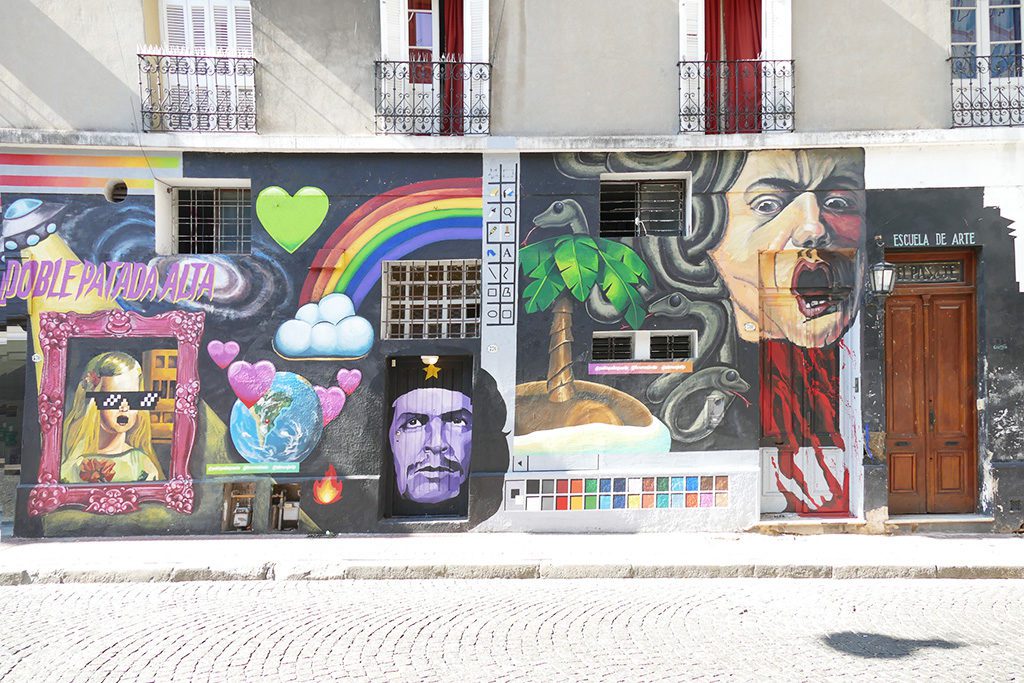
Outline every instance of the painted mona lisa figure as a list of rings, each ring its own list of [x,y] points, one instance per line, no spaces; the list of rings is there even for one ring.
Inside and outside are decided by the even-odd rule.
[[[95,356],[88,362],[75,389],[72,405],[65,420],[60,480],[65,483],[92,483],[158,481],[165,478],[152,446],[149,411],[156,405],[157,394],[144,391],[143,371],[139,362],[129,354],[118,352],[107,352]]]

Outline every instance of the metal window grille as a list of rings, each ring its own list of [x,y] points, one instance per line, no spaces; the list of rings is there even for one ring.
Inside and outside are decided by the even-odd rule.
[[[647,180],[602,180],[600,188],[600,236],[610,238],[626,238],[650,235],[678,236],[685,234],[687,210],[687,180]]]
[[[689,360],[693,358],[693,334],[688,333],[684,334],[662,335],[650,335],[650,360]]]
[[[172,211],[175,218],[175,238],[178,254],[251,254],[251,190],[238,188],[224,189],[176,188],[174,194]]]
[[[592,361],[616,361],[633,359],[633,346],[634,338],[632,334],[624,334],[622,335],[609,335],[593,336],[592,341]]]
[[[460,260],[415,261],[384,261],[383,266],[382,309],[382,339],[447,339],[476,338],[480,336],[481,300],[481,259],[464,259]]]

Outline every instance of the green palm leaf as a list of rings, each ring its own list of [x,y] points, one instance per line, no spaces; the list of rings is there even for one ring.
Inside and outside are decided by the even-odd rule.
[[[599,255],[597,243],[590,236],[575,236],[559,244],[554,252],[554,259],[565,283],[574,297],[580,301],[584,301],[597,280],[599,264]]]
[[[559,295],[565,290],[565,284],[555,261],[552,259],[545,262],[546,268],[543,263],[530,275],[534,278],[524,289],[523,294],[525,301],[525,312],[530,313],[548,309]]]
[[[641,257],[632,249],[624,244],[603,238],[598,238],[598,248],[608,257],[624,265],[640,280],[649,285],[652,283],[649,270]]]
[[[601,270],[599,287],[619,313],[623,314],[626,321],[632,328],[639,329],[646,316],[646,311],[642,297],[633,285],[639,282],[639,275],[620,261],[610,258],[606,253],[601,253],[602,261],[604,266]]]

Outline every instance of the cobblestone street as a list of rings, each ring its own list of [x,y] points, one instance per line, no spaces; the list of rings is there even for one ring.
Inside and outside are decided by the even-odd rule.
[[[40,585],[0,588],[5,614],[0,635],[0,681],[188,681],[467,680],[877,680],[1024,681],[1024,581],[883,580],[601,580],[262,582]]]

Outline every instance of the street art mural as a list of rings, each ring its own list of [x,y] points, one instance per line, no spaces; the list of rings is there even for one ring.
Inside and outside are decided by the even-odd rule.
[[[505,407],[492,377],[478,369],[479,339],[379,341],[381,263],[395,259],[480,258],[483,229],[479,158],[390,158],[352,165],[353,156],[325,157],[297,166],[286,156],[184,155],[184,173],[206,178],[252,176],[253,214],[251,254],[157,256],[153,199],[143,194],[112,204],[98,194],[3,194],[5,260],[0,285],[7,306],[27,306],[36,360],[28,365],[30,381],[38,387],[25,420],[43,425],[40,443],[27,445],[18,534],[43,535],[219,532],[231,529],[228,490],[251,501],[249,529],[268,531],[274,519],[260,499],[285,486],[301,499],[300,528],[306,531],[374,530],[385,516],[456,515],[472,526],[492,515],[500,503],[500,481],[510,462],[504,433]],[[426,353],[465,359],[465,373],[457,392],[439,399],[440,412],[422,412],[424,395],[387,396],[388,358],[418,358]],[[420,432],[414,415],[406,418],[398,444],[391,424],[395,407],[427,416]],[[414,467],[403,469],[401,504],[389,507],[399,460]],[[434,424],[442,425],[444,447],[434,444]],[[476,498],[473,480],[495,493]],[[440,456],[435,465],[420,462],[427,452]]]
[[[516,451],[521,455],[548,452],[568,453],[601,449],[628,449],[635,452],[668,450],[668,430],[639,402],[627,394],[600,384],[576,379],[572,370],[573,309],[597,291],[607,301],[612,310],[634,328],[640,328],[647,310],[638,288],[652,281],[647,267],[633,249],[612,240],[592,237],[584,213],[576,200],[558,200],[533,220],[536,227],[543,232],[569,231],[564,234],[528,244],[519,251],[520,265],[529,280],[522,292],[525,313],[551,312],[547,381],[519,384],[516,394]]]
[[[643,444],[631,452],[691,452],[766,447],[772,454],[770,465],[788,511],[841,512],[848,504],[848,476],[839,419],[839,377],[842,339],[857,317],[862,287],[864,228],[863,153],[857,150],[576,154],[531,157],[525,172],[536,225],[519,250],[524,275],[548,273],[530,258],[539,250],[533,237],[551,228],[554,216],[565,233],[600,239],[585,215],[597,216],[601,173],[688,172],[692,195],[692,231],[670,236],[649,234],[608,240],[630,255],[636,275],[629,290],[585,287],[586,318],[563,319],[561,335],[585,346],[593,331],[630,329],[696,330],[699,342],[691,364],[653,377],[637,370],[621,376],[590,372],[587,348],[563,354],[560,365],[590,377],[602,390],[623,393],[666,430],[663,441]],[[520,391],[539,385],[558,388],[532,359],[520,359]],[[532,343],[542,332],[535,322],[537,306],[525,305],[519,345]],[[533,413],[520,414],[517,402],[517,457],[522,433],[536,432],[542,448],[549,423],[523,424]],[[576,441],[582,453],[614,453],[613,442],[588,444]],[[554,286],[535,277],[522,290],[523,299]],[[811,492],[810,479],[829,481],[827,493]],[[613,425],[616,418],[607,415],[594,421]],[[549,279],[559,281],[564,264]],[[576,279],[575,266],[565,273]]]

